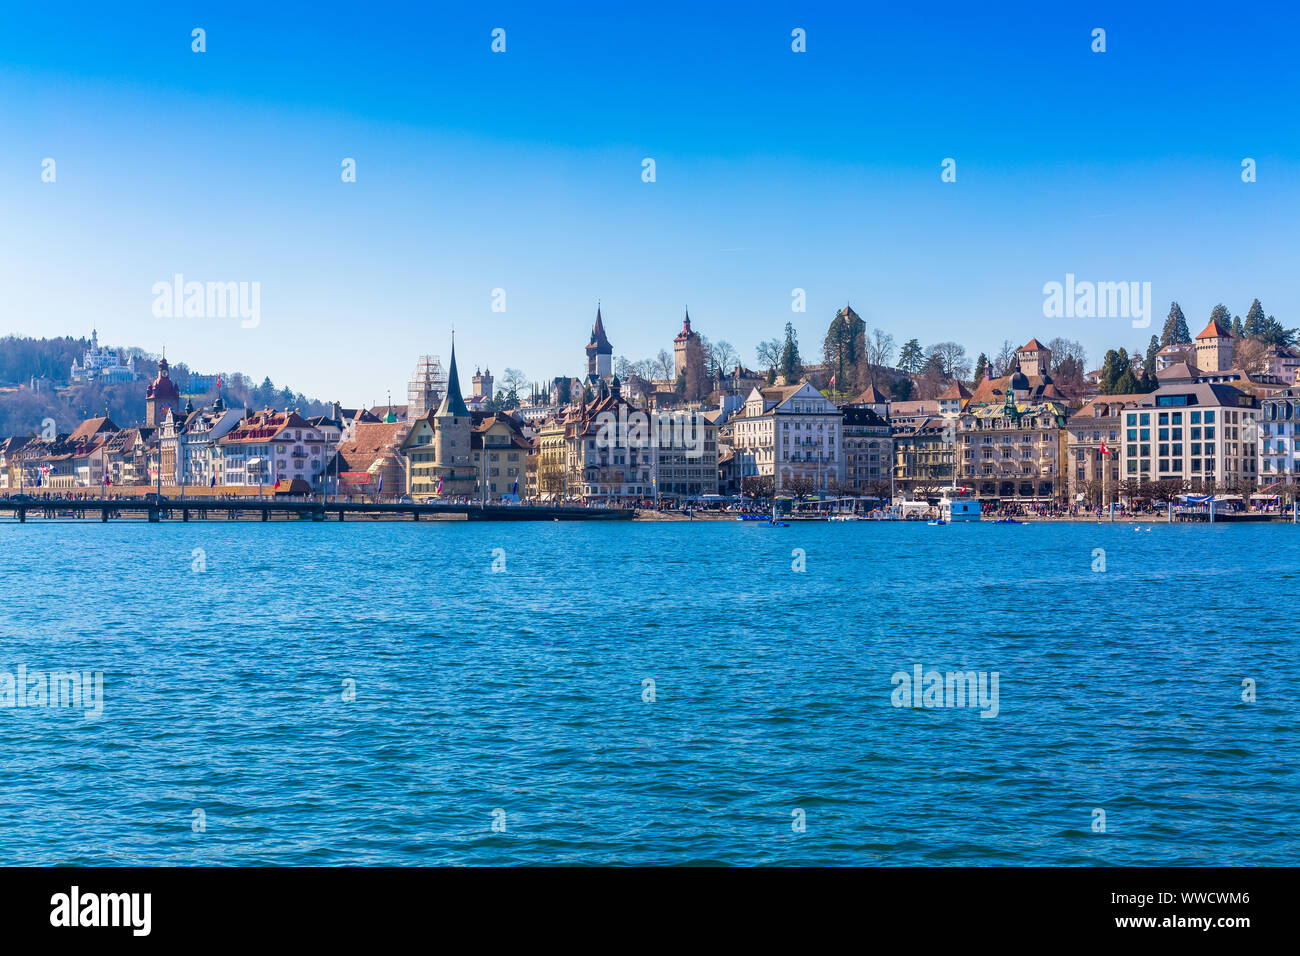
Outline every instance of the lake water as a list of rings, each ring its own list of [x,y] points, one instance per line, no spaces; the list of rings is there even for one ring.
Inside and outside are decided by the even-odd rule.
[[[7,864],[1267,864],[1300,864],[1296,603],[1300,588],[1300,529],[1290,525],[1220,526],[1037,525],[799,524],[781,530],[738,523],[117,523],[0,523],[0,672],[103,671],[103,714],[53,707],[0,707],[0,863]],[[998,673],[998,707],[895,707],[893,674],[935,670]]]

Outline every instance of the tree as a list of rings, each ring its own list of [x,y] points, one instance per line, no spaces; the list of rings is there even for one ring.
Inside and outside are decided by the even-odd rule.
[[[989,366],[989,361],[984,352],[980,352],[976,360],[973,377],[973,381],[977,384],[984,379]]]
[[[756,348],[756,358],[759,368],[770,373],[779,365],[781,360],[782,344],[780,340],[775,338],[770,340],[760,341]]]
[[[1259,373],[1263,371],[1267,364],[1269,345],[1264,339],[1256,337],[1247,337],[1236,342],[1234,348],[1233,361],[1236,366],[1250,373]]]
[[[1162,331],[1160,341],[1162,348],[1174,344],[1183,344],[1193,342],[1183,312],[1177,302],[1173,301]]]
[[[1144,391],[1141,384],[1130,367],[1125,370],[1116,383],[1112,394],[1136,394]]]
[[[1086,352],[1081,343],[1061,337],[1055,337],[1046,345],[1052,354],[1052,367],[1047,371],[1054,379],[1066,363],[1073,359],[1081,367],[1087,363]]]
[[[857,372],[865,351],[865,323],[855,314],[843,310],[835,314],[823,343],[823,359],[832,370],[836,378],[837,386],[851,390],[857,377]]]
[[[899,368],[910,374],[917,374],[924,365],[924,352],[917,338],[912,338],[903,345],[899,357]]]
[[[1245,321],[1242,327],[1245,336],[1259,336],[1263,331],[1265,316],[1259,299],[1255,297],[1247,313]]]
[[[971,364],[964,347],[957,343],[948,341],[934,344],[927,348],[926,353],[927,362],[933,362],[942,375],[948,379],[963,379],[969,377],[971,370]]]
[[[1149,341],[1144,360],[1143,375],[1141,385],[1144,392],[1154,391],[1158,386],[1158,381],[1156,377],[1157,357],[1160,348],[1158,336],[1152,335]]]
[[[1117,350],[1110,350],[1106,353],[1100,375],[1099,389],[1102,394],[1128,394],[1116,387],[1124,374],[1129,371],[1129,359],[1125,349],[1121,348]]]
[[[1005,339],[991,362],[994,377],[1000,377],[1010,374],[1016,360],[1016,349],[1012,342]]]
[[[522,371],[515,368],[506,368],[502,378],[502,382],[507,393],[512,396],[512,404],[517,403],[517,398],[518,394],[527,384],[527,375]]]
[[[1218,323],[1225,328],[1230,330],[1231,324],[1231,314],[1224,304],[1220,303],[1213,308],[1210,318],[1211,323]],[[1258,299],[1255,303],[1258,304]]]
[[[1295,345],[1300,337],[1300,329],[1293,328],[1289,329],[1284,328],[1274,316],[1270,315],[1262,322],[1261,340],[1271,345],[1284,346],[1290,346]]]
[[[914,387],[911,379],[907,377],[902,377],[897,379],[891,384],[890,389],[892,400],[896,402],[903,402],[910,401]]]
[[[655,373],[658,379],[663,380],[668,380],[674,378],[674,361],[672,356],[664,349],[660,349],[655,360]]]
[[[1232,326],[1232,334],[1234,338],[1240,338],[1244,337],[1244,329],[1241,317],[1239,316],[1234,316]]]
[[[894,337],[878,328],[873,331],[866,344],[865,353],[866,362],[869,366],[886,367],[890,364],[895,350]],[[859,384],[864,384],[860,379]]]
[[[724,340],[720,340],[711,346],[711,357],[715,375],[724,376],[734,368],[739,362],[739,354],[731,344]]]
[[[786,384],[793,384],[797,381],[803,369],[798,347],[797,337],[792,323],[787,322],[785,329],[785,340],[782,347],[780,365],[780,373],[784,378]]]

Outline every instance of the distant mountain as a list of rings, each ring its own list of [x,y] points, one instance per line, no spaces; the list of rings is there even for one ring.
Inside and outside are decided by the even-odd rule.
[[[121,348],[124,360],[134,356],[140,377],[135,383],[71,385],[71,366],[74,359],[80,361],[90,344],[88,339],[61,338],[41,339],[7,336],[0,339],[0,437],[38,432],[46,418],[54,419],[57,432],[69,432],[85,418],[106,414],[121,428],[144,422],[145,412],[145,388],[154,376],[158,357],[137,348]],[[327,403],[275,385],[266,377],[259,386],[241,372],[222,373],[222,392],[228,404],[260,408],[265,406],[298,408],[305,416],[325,414],[328,410]],[[190,398],[197,407],[214,399],[217,393],[211,372],[198,378],[184,362],[170,365],[170,374],[184,398]]]

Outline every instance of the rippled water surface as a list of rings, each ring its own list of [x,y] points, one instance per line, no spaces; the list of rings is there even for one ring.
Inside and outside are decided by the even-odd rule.
[[[800,524],[782,530],[741,524],[190,523],[0,523],[0,669],[103,671],[103,716],[56,708],[0,708],[0,864],[507,864],[516,863],[955,864],[1299,864],[1296,605],[1300,592],[1300,530],[1291,525],[1195,527]],[[893,707],[891,675],[914,667],[999,673],[999,710]],[[1256,702],[1242,701],[1245,678],[1256,681]],[[1105,833],[1092,832],[1096,809],[1105,811]],[[791,570],[802,548],[807,571]]]

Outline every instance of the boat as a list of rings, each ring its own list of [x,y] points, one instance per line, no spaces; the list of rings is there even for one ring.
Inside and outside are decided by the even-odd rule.
[[[829,521],[856,521],[861,520],[856,514],[830,514],[827,519]]]
[[[1013,518],[1007,517],[996,519],[991,523],[1000,524],[1007,524],[1018,525],[1026,523]]]
[[[941,526],[949,523],[944,519],[940,518],[935,520],[928,521],[927,524],[931,526]]]
[[[973,490],[969,487],[963,486],[946,488],[939,502],[939,512],[941,519],[954,523],[958,522],[977,521],[981,519],[982,508],[978,499],[974,497]]]

